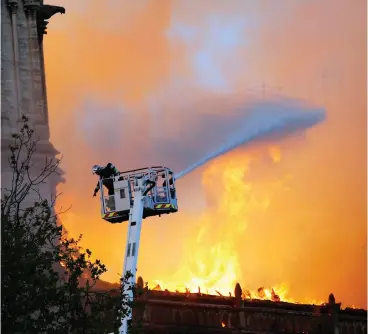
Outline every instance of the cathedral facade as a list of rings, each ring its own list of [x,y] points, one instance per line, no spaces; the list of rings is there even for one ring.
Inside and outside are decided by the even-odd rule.
[[[10,188],[12,175],[8,160],[9,154],[9,145],[12,141],[11,135],[18,132],[22,124],[22,115],[26,116],[29,120],[29,124],[35,131],[34,139],[38,140],[32,163],[33,167],[32,171],[35,175],[42,170],[46,160],[54,159],[59,153],[53,146],[50,141],[46,84],[43,45],[43,40],[49,19],[56,13],[66,13],[63,7],[45,5],[42,0],[1,0],[1,28],[2,32],[1,49],[1,121],[2,188]],[[60,175],[54,174],[46,180],[46,182],[37,186],[42,198],[52,201],[55,197],[57,184],[61,181]],[[32,202],[37,199],[35,194],[28,197],[27,201]]]

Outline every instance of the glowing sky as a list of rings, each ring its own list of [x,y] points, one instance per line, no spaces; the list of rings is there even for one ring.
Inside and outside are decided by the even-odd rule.
[[[98,201],[92,197],[95,180],[90,171],[92,164],[112,161],[122,170],[152,163],[172,162],[174,168],[183,168],[189,159],[205,148],[202,139],[217,136],[203,121],[209,115],[221,114],[225,118],[224,125],[229,130],[235,122],[230,111],[254,96],[266,99],[269,94],[276,93],[324,107],[327,113],[326,121],[304,134],[237,150],[204,167],[178,183],[180,210],[178,214],[144,221],[138,270],[145,280],[167,279],[187,260],[187,243],[196,233],[199,213],[211,214],[211,192],[203,179],[212,169],[229,164],[239,167],[250,152],[259,158],[244,183],[251,183],[260,197],[267,197],[270,202],[266,209],[255,209],[233,247],[241,269],[240,281],[254,288],[287,282],[291,296],[301,299],[307,297],[325,300],[330,292],[334,292],[337,299],[349,304],[365,306],[367,293],[366,212],[366,1],[360,0],[314,0],[281,0],[277,1],[219,0],[144,1],[48,0],[49,4],[65,6],[67,14],[54,16],[50,21],[45,45],[50,121],[52,143],[64,154],[63,166],[67,182],[59,189],[64,193],[60,204],[73,207],[64,217],[63,222],[72,234],[84,233],[84,244],[108,266],[107,280],[116,280],[121,271],[126,227],[109,225],[100,219]],[[230,217],[222,217],[221,231],[229,232],[233,229]],[[214,215],[210,216],[215,230],[219,224]],[[277,164],[271,161],[277,156],[281,159]]]

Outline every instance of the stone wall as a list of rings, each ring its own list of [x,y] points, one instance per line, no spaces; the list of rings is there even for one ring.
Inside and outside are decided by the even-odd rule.
[[[201,294],[184,294],[144,289],[144,291],[136,301],[136,306],[133,312],[134,325],[139,327],[139,332],[146,333],[259,333],[285,333],[294,334],[298,333],[321,334],[367,334],[367,310],[346,309],[342,310],[340,304],[336,303],[332,293],[326,303],[322,305],[308,305],[256,300],[239,300],[239,296],[231,297],[210,296]]]
[[[2,67],[1,90],[2,88],[1,103],[2,132],[1,136],[2,166],[2,187],[10,187],[12,173],[7,162],[9,151],[8,146],[11,141],[11,134],[19,130],[21,123],[21,116],[26,115],[29,119],[31,125],[35,131],[35,136],[39,141],[33,162],[35,175],[43,167],[46,158],[52,159],[59,153],[50,142],[49,128],[43,53],[43,37],[44,29],[39,28],[45,23],[45,19],[49,19],[52,15],[58,12],[65,12],[64,8],[44,5],[42,0],[1,0],[2,47],[1,51]],[[55,197],[57,184],[62,181],[60,177],[54,176],[38,187],[42,197],[49,200]],[[29,204],[38,198],[36,193],[33,198],[28,198]]]
[[[183,332],[184,328],[189,333],[213,333],[217,332],[226,333],[237,333],[241,330],[251,333],[300,333],[331,334],[340,333],[363,334],[367,333],[366,320],[366,315],[355,316],[350,322],[343,320],[335,326],[331,314],[324,314],[317,311],[305,311],[295,306],[293,310],[287,309],[278,309],[270,305],[259,307],[252,306],[239,308],[233,308],[217,306],[209,306],[190,304],[175,304],[163,301],[159,302],[151,301],[145,304],[143,312],[135,312],[135,319],[141,319],[144,330],[148,333],[161,332],[174,333]]]

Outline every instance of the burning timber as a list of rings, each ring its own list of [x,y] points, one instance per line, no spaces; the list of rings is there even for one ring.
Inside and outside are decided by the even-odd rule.
[[[367,311],[362,309],[342,308],[340,303],[336,303],[332,293],[329,297],[327,302],[321,305],[292,304],[287,302],[251,299],[242,299],[240,285],[236,288],[234,297],[208,295],[201,293],[186,293],[152,290],[143,287],[143,279],[138,278],[138,295],[136,299],[136,306],[133,310],[133,326],[141,333],[159,333],[163,334],[180,333],[194,333],[198,334],[219,333],[236,333],[261,334],[281,333],[294,334],[298,333],[321,334],[351,334],[362,334],[367,333]]]

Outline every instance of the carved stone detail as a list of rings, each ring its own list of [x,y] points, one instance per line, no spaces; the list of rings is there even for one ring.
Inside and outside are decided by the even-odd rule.
[[[41,4],[39,0],[22,0],[24,1],[24,5],[25,11],[37,11],[41,6]]]
[[[18,0],[8,0],[8,7],[10,8],[11,14],[16,13],[16,12],[18,8]]]

